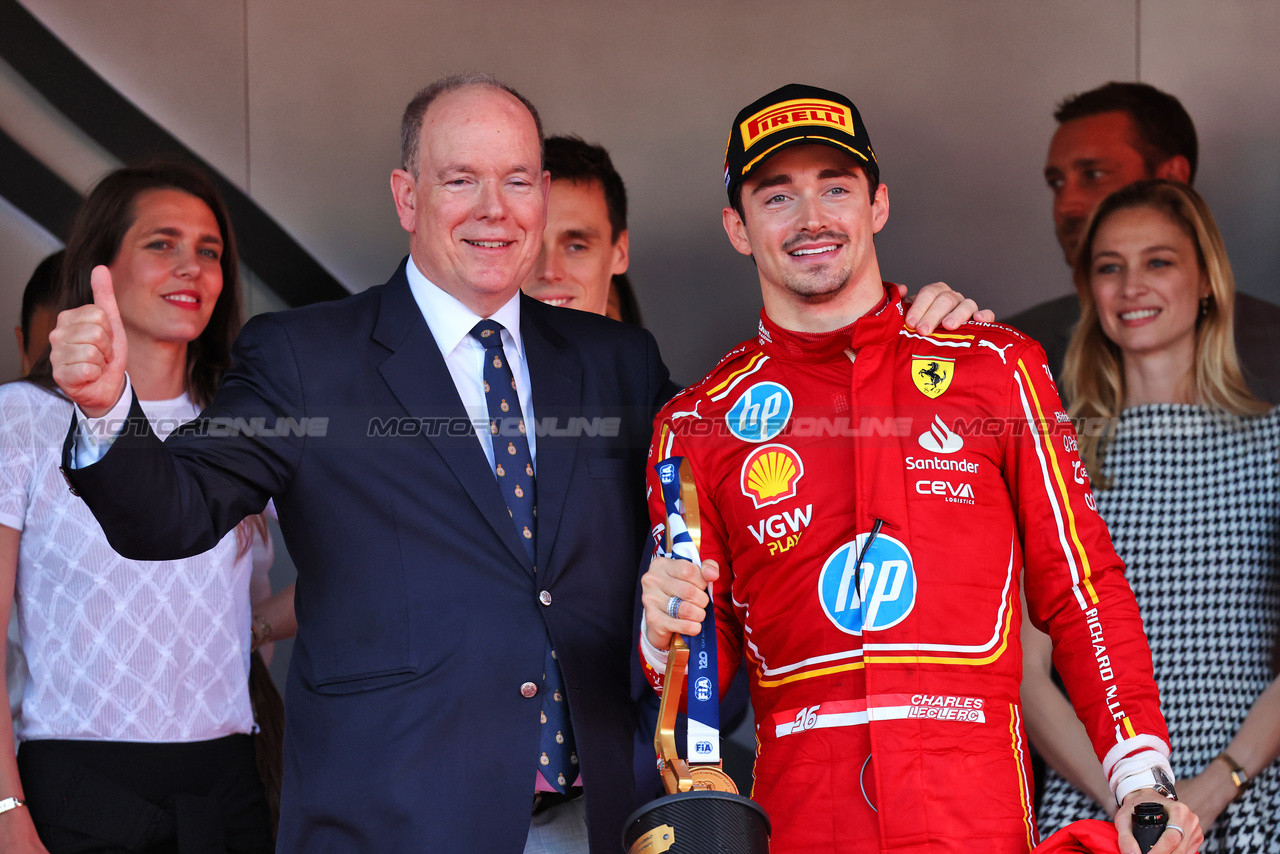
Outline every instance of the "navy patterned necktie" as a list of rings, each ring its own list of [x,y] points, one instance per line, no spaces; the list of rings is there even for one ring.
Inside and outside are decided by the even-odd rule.
[[[481,320],[469,333],[484,346],[483,380],[494,456],[494,470],[502,495],[519,537],[536,570],[536,488],[532,460],[516,384],[501,343],[502,325],[492,320]],[[544,663],[539,769],[547,783],[562,793],[577,777],[577,758],[574,748],[565,688],[554,650],[548,639]]]
[[[501,324],[491,320],[482,320],[470,332],[484,347],[483,385],[489,416],[489,428],[492,441],[495,473],[503,497],[523,546],[531,561],[535,561],[536,505],[534,471],[518,394],[514,378],[501,343]]]

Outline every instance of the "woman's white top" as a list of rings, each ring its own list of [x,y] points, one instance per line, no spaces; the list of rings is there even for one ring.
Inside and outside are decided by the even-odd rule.
[[[72,403],[25,381],[0,386],[0,524],[22,531],[14,600],[26,659],[25,692],[16,729],[18,739],[84,739],[144,742],[189,742],[254,731],[248,686],[250,635],[250,550],[240,554],[234,529],[206,553],[175,561],[131,561],[115,553],[85,502],[70,493],[59,468],[62,446],[72,421]],[[162,439],[199,411],[186,394],[174,400],[140,402],[154,430]]]

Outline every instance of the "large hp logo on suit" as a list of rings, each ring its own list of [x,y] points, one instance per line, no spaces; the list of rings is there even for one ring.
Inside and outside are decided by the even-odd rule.
[[[843,544],[828,557],[821,571],[818,584],[818,593],[824,612],[836,627],[849,634],[860,635],[866,630],[873,631],[886,629],[898,624],[910,614],[916,601],[917,581],[910,553],[902,543],[884,534],[877,535],[862,560],[859,589],[854,585],[858,575],[856,563],[869,535],[860,533],[854,541]]]

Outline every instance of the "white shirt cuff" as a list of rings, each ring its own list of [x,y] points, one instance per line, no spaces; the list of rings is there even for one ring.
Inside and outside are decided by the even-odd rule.
[[[1127,758],[1119,764],[1111,782],[1117,804],[1122,803],[1125,797],[1134,791],[1144,788],[1154,788],[1156,784],[1155,769],[1161,769],[1171,782],[1174,778],[1168,759],[1155,750],[1148,750]]]
[[[77,404],[74,408],[77,426],[72,455],[72,468],[77,469],[86,468],[102,459],[123,430],[132,402],[132,391],[130,381],[126,373],[126,384],[120,398],[108,413],[98,418],[91,418],[84,413]]]
[[[641,650],[647,664],[654,670],[659,673],[665,672],[668,659],[668,651],[658,650],[647,638],[645,615],[642,614],[640,630]]]

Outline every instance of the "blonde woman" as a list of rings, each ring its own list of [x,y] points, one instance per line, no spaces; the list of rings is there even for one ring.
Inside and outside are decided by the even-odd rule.
[[[1280,779],[1274,763],[1280,751],[1280,688],[1271,665],[1280,619],[1280,414],[1250,395],[1241,373],[1233,337],[1234,282],[1221,237],[1205,202],[1185,184],[1155,179],[1127,186],[1103,200],[1087,227],[1074,270],[1083,313],[1067,353],[1063,384],[1070,412],[1080,426],[1080,453],[1091,476],[1098,510],[1107,522],[1140,606],[1171,738],[1178,793],[1206,827],[1202,852],[1280,852]],[[1051,650],[1048,638],[1024,624],[1025,675],[1022,695],[1030,737],[1050,766],[1039,821],[1045,835],[1075,819],[1104,817],[1116,808],[1080,724],[1050,676]]]

